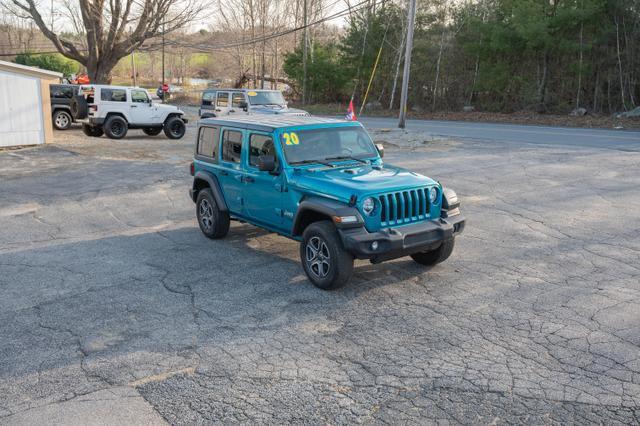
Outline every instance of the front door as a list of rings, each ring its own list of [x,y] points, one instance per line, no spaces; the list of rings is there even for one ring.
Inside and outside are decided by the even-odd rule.
[[[244,179],[245,212],[251,220],[265,225],[272,228],[283,229],[282,205],[283,199],[283,174],[279,172],[280,163],[277,159],[277,155],[272,134],[259,132],[249,132],[247,140],[246,173]],[[258,159],[260,155],[273,155],[276,159],[276,172],[271,172],[258,170]]]
[[[244,114],[245,112],[242,107],[242,105],[245,101],[245,94],[242,92],[231,92],[231,106],[229,110],[229,115]]]
[[[140,89],[132,89],[130,92],[131,97],[130,108],[130,112],[129,114],[132,124],[149,124],[153,122],[153,117],[154,113],[152,105],[150,104],[148,95],[146,90]]]
[[[238,130],[234,130],[223,128],[221,145],[220,166],[217,173],[222,191],[223,191],[225,200],[230,211],[235,214],[240,215],[244,215],[243,196],[243,179],[244,173],[242,167],[242,150],[243,132]]]

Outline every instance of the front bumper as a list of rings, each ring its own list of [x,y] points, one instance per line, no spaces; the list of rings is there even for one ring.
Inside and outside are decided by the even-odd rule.
[[[462,232],[465,226],[465,219],[461,214],[451,217],[426,221],[395,228],[388,228],[375,232],[369,232],[363,227],[338,230],[345,249],[359,259],[369,259],[374,263],[397,258],[420,252],[436,249],[446,240],[453,238]],[[373,250],[371,245],[374,241],[378,243],[377,249]]]

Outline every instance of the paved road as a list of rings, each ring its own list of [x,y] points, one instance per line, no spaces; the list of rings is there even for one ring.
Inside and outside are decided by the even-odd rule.
[[[298,263],[298,244],[247,225],[234,224],[227,239],[212,242],[202,236],[194,219],[194,205],[186,196],[192,142],[143,137],[137,130],[126,140],[85,139],[77,130],[57,134],[57,145],[0,154],[0,424],[111,424],[314,423],[424,423],[638,424],[640,414],[640,153],[591,147],[468,140],[439,140],[425,144],[388,146],[386,160],[436,177],[459,192],[469,223],[450,260],[427,270],[404,258],[375,266],[358,261],[352,284],[336,292],[322,292],[308,283]]]
[[[531,144],[600,148],[605,148],[636,152],[640,151],[640,131],[626,131],[595,129],[583,129],[558,127],[501,124],[446,121],[408,120],[406,129],[411,130],[419,130],[429,136],[474,139],[514,143],[520,145],[524,143]],[[363,118],[362,122],[369,127],[374,128],[397,128],[397,119],[383,118]]]

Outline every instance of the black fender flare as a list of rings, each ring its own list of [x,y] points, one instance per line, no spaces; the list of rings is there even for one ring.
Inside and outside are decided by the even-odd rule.
[[[198,171],[194,176],[193,186],[191,192],[190,190],[192,200],[196,202],[198,195],[199,188],[198,181],[203,181],[207,183],[212,192],[219,209],[222,211],[228,211],[228,207],[225,200],[220,186],[217,177],[213,174],[209,172],[205,171]]]
[[[295,236],[301,235],[304,230],[305,224],[303,220],[305,213],[312,212],[317,213],[332,218],[336,216],[340,217],[349,216],[355,216],[358,222],[348,223],[335,223],[336,227],[341,228],[351,228],[364,226],[364,221],[360,213],[355,207],[351,207],[344,203],[334,200],[318,197],[308,197],[299,203],[293,222],[292,234]]]

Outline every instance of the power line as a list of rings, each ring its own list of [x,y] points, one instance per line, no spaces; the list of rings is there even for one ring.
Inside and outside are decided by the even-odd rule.
[[[326,17],[317,20],[291,29],[279,32],[275,32],[264,36],[239,42],[208,46],[204,46],[193,43],[186,43],[175,40],[166,40],[166,44],[189,48],[202,52],[208,52],[223,51],[227,49],[245,46],[259,43],[288,35],[331,20],[346,16],[365,8],[369,6],[370,0],[364,0],[351,7],[344,9]],[[21,54],[54,54],[60,51],[35,51],[33,52],[27,51],[11,53],[0,53],[0,57],[15,56]],[[78,49],[78,51],[84,52],[88,49]]]
[[[334,19],[346,16],[353,12],[363,8],[369,5],[369,0],[364,0],[349,8],[345,9],[323,18],[291,29],[279,32],[275,32],[264,36],[248,40],[232,43],[224,44],[202,47],[197,44],[179,42],[175,40],[168,40],[170,42],[183,47],[187,47],[197,49],[201,51],[214,51],[229,48],[242,47],[242,46],[255,44],[266,41],[285,36]]]

